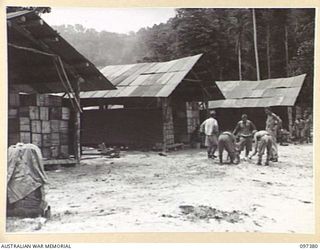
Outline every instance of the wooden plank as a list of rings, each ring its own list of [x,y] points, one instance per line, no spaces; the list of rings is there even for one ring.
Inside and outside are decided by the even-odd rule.
[[[17,118],[18,116],[18,109],[16,108],[9,108],[8,111],[8,118]]]
[[[63,98],[59,96],[50,95],[49,98],[49,106],[60,107],[62,106],[62,102]]]
[[[19,107],[20,105],[20,101],[19,94],[17,93],[9,93],[8,98],[8,105],[10,108],[13,107]]]
[[[47,94],[32,94],[28,95],[24,94],[21,94],[20,97],[21,102],[21,106],[49,106],[49,95]]]
[[[66,145],[70,144],[69,143],[69,133],[60,133],[60,143]]]
[[[8,121],[8,129],[9,133],[12,132],[24,131],[25,132],[30,132],[30,119],[26,117],[21,117],[19,118],[9,118]]]
[[[67,159],[60,159],[48,160],[46,159],[43,161],[44,165],[58,165],[58,164],[62,165],[66,165],[70,164],[72,165],[77,163],[75,159],[69,158]]]
[[[50,121],[43,121],[45,120],[41,121],[41,133],[47,134],[45,133],[51,133],[51,130]]]
[[[40,115],[39,113],[40,117],[40,120],[47,120],[45,121],[49,120],[49,107],[39,107],[39,111]]]
[[[60,120],[50,120],[50,124],[51,132],[54,133],[59,133],[60,129]]]
[[[62,107],[61,115],[61,119],[64,120],[69,120],[70,118],[70,109],[67,107]]]
[[[68,157],[69,155],[69,146],[67,145],[61,145],[60,148],[60,156],[63,157]]]
[[[49,113],[49,119],[52,120],[61,120],[62,118],[62,108],[60,107],[51,107]]]
[[[60,133],[51,133],[51,145],[60,145]]]
[[[31,140],[32,144],[37,145],[39,147],[43,146],[42,145],[42,137],[41,133],[32,133],[31,138]]]
[[[51,138],[51,134],[42,134],[42,146],[45,147],[50,147],[52,145]]]
[[[27,117],[31,119],[32,120],[39,120],[40,116],[39,115],[39,107],[35,106],[23,106],[25,107],[20,107],[19,110],[19,116],[22,117]]]
[[[39,120],[31,120],[31,132],[34,133],[41,133],[42,129],[41,128],[41,121]]]
[[[31,136],[30,132],[17,132],[13,133],[9,133],[8,136],[8,145],[14,145],[19,142],[27,143],[31,143]]]

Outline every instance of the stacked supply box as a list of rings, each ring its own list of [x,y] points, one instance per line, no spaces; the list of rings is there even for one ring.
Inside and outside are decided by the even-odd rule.
[[[32,143],[36,145],[41,149],[43,157],[48,159],[65,158],[69,156],[69,129],[70,109],[66,107],[62,107],[62,98],[63,97],[45,94],[34,94],[30,95],[20,94],[19,104],[15,101],[11,101],[13,105],[14,102],[17,107],[17,111],[12,107],[9,113],[9,146],[18,142],[28,143]]]
[[[20,101],[19,94],[15,93],[9,93],[8,98],[8,144],[11,145],[18,143],[16,142],[30,143],[31,141],[31,134],[30,119],[26,117],[20,117],[19,115],[19,111]]]

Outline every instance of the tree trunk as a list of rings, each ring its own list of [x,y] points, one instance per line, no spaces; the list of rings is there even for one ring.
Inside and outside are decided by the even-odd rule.
[[[267,39],[266,43],[267,47],[266,50],[267,48],[267,64],[268,74],[268,78],[271,79],[271,65],[270,50],[270,25],[268,22],[267,27]]]
[[[285,33],[285,42],[284,40],[285,46],[285,52],[286,70],[286,74],[287,78],[289,75],[289,71],[288,73],[289,67],[289,63],[288,46],[288,33],[287,26],[285,23],[284,27]],[[292,136],[293,134],[293,128],[292,130],[293,125],[292,108],[293,107],[288,107],[288,111],[287,109],[288,115],[288,119],[290,135]]]
[[[239,75],[239,79],[241,82],[242,78],[242,68],[241,53],[241,37],[239,34],[238,43],[238,59]]]
[[[284,40],[285,46],[285,52],[286,68],[286,74],[287,78],[289,75],[289,71],[288,73],[289,67],[288,68],[289,62],[288,47],[288,34],[287,25],[284,25],[285,33],[285,42]]]
[[[253,32],[254,44],[255,56],[256,66],[257,76],[257,80],[260,80],[260,76],[259,61],[258,51],[257,44],[257,36],[256,23],[255,10],[253,9],[252,8],[253,25]]]

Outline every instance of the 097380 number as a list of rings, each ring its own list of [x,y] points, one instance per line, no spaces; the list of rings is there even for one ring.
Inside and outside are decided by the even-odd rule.
[[[307,248],[314,249],[318,248],[318,244],[300,244],[300,246],[299,244],[300,248],[307,249]]]

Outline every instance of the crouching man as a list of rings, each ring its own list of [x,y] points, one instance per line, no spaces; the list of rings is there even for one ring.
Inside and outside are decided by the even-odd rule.
[[[248,158],[250,159],[255,155],[258,153],[258,160],[257,164],[260,165],[262,164],[262,156],[264,155],[265,149],[267,152],[265,164],[267,167],[269,164],[269,163],[271,156],[272,151],[273,139],[271,135],[267,131],[263,130],[262,130],[260,131],[259,131],[254,134],[255,148],[253,154]]]
[[[238,145],[236,143],[236,137],[231,132],[227,131],[226,131],[222,133],[221,133],[218,138],[218,147],[220,164],[223,164],[223,151],[225,150],[227,151],[230,158],[230,163],[233,164],[233,163],[238,164],[240,160],[239,155],[238,149]]]

